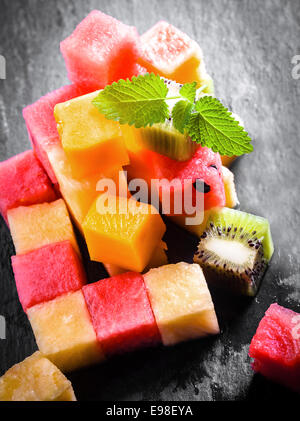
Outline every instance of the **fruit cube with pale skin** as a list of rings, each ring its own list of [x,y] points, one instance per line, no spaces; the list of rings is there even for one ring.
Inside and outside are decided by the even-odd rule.
[[[78,255],[69,241],[65,241],[58,243],[53,243],[28,253],[12,257],[12,263],[19,299],[25,312],[31,307],[37,304],[51,300],[63,294],[81,289],[86,283],[86,275],[81,261]]]
[[[50,203],[46,203],[25,207],[21,207],[13,209],[8,212],[8,219],[11,233],[17,254],[23,254],[37,249],[49,244],[64,241],[69,241],[80,256],[80,254],[73,228],[65,203],[62,199]]]
[[[142,272],[149,262],[156,248],[159,244],[166,230],[165,225],[161,217],[157,211],[153,206],[143,203],[136,202],[133,198],[129,199],[128,198],[103,195],[100,195],[96,200],[89,211],[83,224],[83,229],[85,238],[89,251],[91,260],[113,264],[126,269],[138,272]]]
[[[91,364],[102,361],[104,357],[100,344],[97,341],[95,332],[86,305],[83,295],[81,290],[60,296],[54,300],[31,307],[27,313],[40,351],[64,372],[72,371]]]
[[[160,331],[164,345],[172,345],[177,343],[183,341],[219,333],[219,327],[212,300],[202,271],[199,265],[182,262],[177,264],[173,264],[150,270],[144,277],[145,282],[148,292],[150,301],[158,327]]]
[[[77,401],[71,383],[55,365],[46,358],[40,352],[36,352],[23,361],[10,368],[0,379],[0,401]]]
[[[187,83],[196,81],[199,87],[204,84],[208,87],[203,92],[212,92],[213,88],[212,80],[207,74],[203,60],[203,54],[201,49],[198,44],[187,35],[169,23],[164,21],[160,21],[141,36],[141,55],[138,61],[140,65],[146,67],[149,71],[180,83]]]
[[[105,118],[91,102],[98,96],[98,91],[71,100],[61,104],[57,104],[54,109],[54,115],[57,122],[57,126],[63,148],[69,160],[74,176],[78,178],[86,176],[90,174],[109,174],[115,172],[116,168],[119,168],[129,163],[129,159],[123,139],[120,125],[116,122]]]
[[[5,161],[0,163],[0,188],[1,192],[0,201],[0,212],[7,223],[7,210],[21,206],[29,206],[37,203],[50,202],[56,200],[56,194],[46,173],[32,150],[30,150],[17,155]]]

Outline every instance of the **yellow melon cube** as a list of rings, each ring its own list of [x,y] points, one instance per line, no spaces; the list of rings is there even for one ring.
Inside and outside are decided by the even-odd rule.
[[[20,363],[13,366],[0,378],[0,401],[76,401],[76,399],[71,383],[53,363],[43,356],[39,351],[32,355]]]
[[[122,197],[111,197],[106,200],[105,210],[103,204],[103,199],[104,195],[100,195],[91,208],[85,219],[83,226],[84,234],[89,251],[91,259],[98,261],[116,265],[120,267],[139,272],[142,272],[149,262],[165,231],[165,225],[161,217],[154,207],[148,204],[135,202],[134,199],[130,199]]]
[[[181,262],[181,263],[164,266],[156,269],[151,269],[144,277],[153,311],[155,316],[158,327],[162,336],[162,340],[165,345],[171,345],[179,342],[212,334],[219,334],[219,327],[212,300],[202,271],[199,265]]]
[[[211,208],[210,210],[204,211],[202,214],[202,222],[198,224],[192,225],[186,224],[186,216],[184,215],[177,215],[169,216],[170,219],[175,223],[181,227],[194,234],[200,237],[203,233],[206,227],[207,221],[211,211]]]
[[[11,232],[17,254],[21,254],[26,253],[52,243],[59,242],[67,240],[71,242],[75,250],[80,254],[70,218],[64,201],[60,199],[54,202],[41,204],[25,207],[19,207],[8,211],[8,219]]]
[[[97,185],[100,180],[107,177],[103,174],[92,174],[83,178],[75,177],[72,171],[70,163],[61,145],[58,144],[53,146],[48,149],[47,154],[53,170],[58,181],[60,191],[77,226],[82,233],[82,223],[92,204],[99,195],[99,191],[97,191]],[[112,179],[116,184],[116,195],[128,194],[127,181],[122,168],[115,169],[115,173],[106,178]],[[122,189],[119,189],[120,181],[125,184]]]
[[[168,264],[168,258],[166,253],[167,247],[166,243],[162,241],[161,241],[154,251],[154,252],[145,270],[146,271],[150,270],[151,268],[155,268]],[[110,277],[111,277],[125,273],[129,270],[118,266],[111,264],[104,263],[104,266]]]
[[[239,202],[236,190],[234,179],[234,175],[227,167],[223,166],[222,169],[222,175],[224,183],[225,194],[226,200],[226,207],[233,208],[234,208],[239,205]]]
[[[94,173],[106,173],[129,163],[129,160],[122,136],[122,132],[118,123],[111,120],[107,120],[97,109],[92,103],[93,99],[98,95],[99,91],[67,101],[55,106],[54,115],[58,125],[58,131],[61,139],[62,145],[70,162],[75,176],[79,177]]]
[[[96,362],[103,360],[104,356],[97,340],[83,295],[81,291],[77,291],[63,295],[51,301],[40,304],[30,308],[28,311],[28,317],[30,322],[40,351],[64,372],[71,371]]]

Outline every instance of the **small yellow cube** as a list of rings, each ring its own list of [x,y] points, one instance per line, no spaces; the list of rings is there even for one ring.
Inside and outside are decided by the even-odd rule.
[[[70,371],[101,361],[104,357],[93,328],[83,295],[81,291],[77,291],[59,297],[51,301],[31,307],[28,311],[28,316],[40,351],[64,372]]]
[[[219,327],[212,300],[202,271],[199,265],[182,262],[177,264],[173,264],[150,270],[144,277],[150,300],[157,324],[161,334],[164,345],[171,345],[179,342],[212,334],[219,334]]]
[[[17,254],[23,254],[53,243],[67,240],[71,242],[74,248],[80,254],[70,218],[64,201],[61,199],[51,203],[46,203],[25,207],[19,207],[8,211],[8,219],[11,232]]]
[[[106,173],[129,163],[129,159],[123,139],[120,125],[116,122],[105,118],[91,102],[95,99],[99,91],[87,95],[81,96],[55,106],[54,113],[63,148],[71,164],[75,176],[79,177],[95,173]]]
[[[135,202],[133,198],[115,197],[110,196],[105,207],[102,199],[105,195],[100,195],[98,199],[93,204],[83,223],[83,229],[91,260],[97,261],[115,265],[133,271],[142,272],[149,262],[156,248],[159,244],[165,231],[165,225],[161,217],[154,207],[148,204]]]
[[[0,401],[77,401],[71,384],[57,367],[39,352],[36,352],[22,362],[11,367],[0,379]]]

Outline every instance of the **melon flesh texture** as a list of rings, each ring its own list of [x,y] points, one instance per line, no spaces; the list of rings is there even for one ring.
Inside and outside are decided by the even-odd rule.
[[[160,21],[141,36],[141,56],[138,61],[140,65],[146,67],[149,71],[175,81],[182,84],[196,81],[199,87],[206,83],[207,87],[203,92],[213,92],[213,86],[211,80],[206,71],[203,59],[203,54],[201,49],[198,44],[187,35],[172,25],[164,21]]]
[[[33,151],[29,150],[0,163],[0,188],[1,192],[0,201],[0,212],[7,223],[7,210],[21,206],[33,205],[37,203],[50,202],[56,200],[56,195],[49,179],[43,168],[37,159]]]
[[[96,283],[88,285],[83,288],[83,292],[98,340],[107,356],[135,350],[142,347],[154,345],[160,343],[160,336],[149,301],[143,278],[140,274],[132,272],[127,273],[100,281]]]
[[[83,177],[90,174],[97,173],[109,173],[120,167],[129,163],[129,159],[123,139],[120,125],[116,122],[105,118],[91,102],[97,97],[99,90],[90,94],[56,105],[54,111],[55,118],[57,122],[57,126],[63,148],[68,158],[75,177]]]
[[[75,85],[67,85],[44,96],[34,103],[28,106],[23,109],[23,115],[31,142],[34,150],[38,158],[42,164],[51,180],[54,184],[58,183],[48,158],[48,149],[50,146],[59,144],[60,142],[57,130],[57,124],[54,117],[54,108],[56,104],[60,103],[91,92],[91,90],[81,86]]]
[[[20,363],[13,366],[0,378],[0,401],[77,401],[71,384],[58,368],[39,352],[35,353]]]
[[[129,195],[127,183],[127,180],[121,167],[119,169],[115,169],[114,173],[107,176],[103,174],[93,174],[83,178],[79,178],[74,175],[69,161],[61,145],[55,145],[48,149],[48,157],[58,181],[59,189],[78,228],[82,233],[82,224],[91,206],[99,195],[99,191],[97,189],[98,182],[104,178],[108,178],[114,181],[116,185],[116,195],[127,196]]]
[[[170,191],[171,205],[170,210],[166,209],[164,213],[168,215],[178,215],[174,205],[175,192],[180,190],[183,199],[187,194],[189,187],[198,179],[203,181],[210,186],[210,192],[206,193],[199,193],[199,197],[203,199],[204,203],[204,209],[202,200],[200,199],[201,209],[197,209],[198,212],[216,207],[220,207],[225,206],[225,194],[220,155],[215,153],[211,149],[204,147],[199,147],[191,159],[183,162],[176,161],[155,152],[140,149],[128,150],[131,164],[126,168],[129,179],[142,178],[146,180],[150,191],[151,184],[151,180],[155,179],[160,180],[166,179],[170,182],[176,179],[180,181],[180,185],[172,191],[169,187],[159,189],[159,197],[162,202],[163,195]],[[192,187],[192,203],[195,207],[196,190]],[[183,203],[182,204],[182,215],[185,215]]]
[[[70,36],[60,43],[61,51],[65,60],[69,79],[74,83],[78,83],[91,87],[95,90],[100,88],[104,88],[106,85],[123,78],[131,77],[139,54],[139,37],[136,28],[124,24],[114,18],[94,9],[82,22],[81,22]]]
[[[80,254],[73,228],[64,200],[60,199],[54,202],[41,204],[25,207],[16,208],[8,211],[8,219],[11,233],[17,254],[23,254],[53,243],[65,241],[70,241],[74,249]]]
[[[97,261],[116,265],[123,268],[138,272],[142,272],[149,262],[166,229],[161,217],[152,206],[144,203],[139,203],[131,199],[120,197],[111,197],[110,200],[106,200],[107,195],[100,195],[98,199],[93,204],[83,223],[83,229],[85,238],[91,259]]]
[[[172,345],[179,342],[201,337],[211,334],[215,334],[219,333],[219,327],[212,300],[202,271],[199,265],[185,263],[181,263],[164,266],[156,269],[151,269],[144,277],[145,282],[148,292],[150,301],[158,327],[160,331],[164,345]]]
[[[225,206],[229,208],[234,208],[238,206],[239,202],[236,190],[234,178],[234,174],[226,167],[222,165],[222,177],[223,179],[225,192],[226,202]]]
[[[82,263],[70,242],[65,240],[65,242],[55,243],[43,247],[28,253],[12,257],[12,265],[15,276],[16,283],[19,299],[25,312],[31,307],[37,304],[51,300],[63,294],[81,289],[86,283],[86,277]]]
[[[252,367],[257,372],[276,382],[280,383],[300,393],[300,314],[276,304],[272,304],[261,321],[254,337],[251,342],[249,354],[254,360]]]
[[[101,347],[97,341],[96,336],[85,302],[82,292],[81,290],[63,295],[54,300],[39,304],[29,309],[27,314],[33,330],[39,350],[60,369],[64,372],[75,370],[80,368],[103,360],[104,356]]]

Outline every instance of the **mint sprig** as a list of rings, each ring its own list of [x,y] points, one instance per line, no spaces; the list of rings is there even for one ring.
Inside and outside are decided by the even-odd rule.
[[[188,136],[195,142],[208,147],[222,155],[240,155],[253,151],[251,140],[247,133],[232,116],[226,107],[216,98],[209,96],[203,96],[198,98],[201,91],[196,89],[196,82],[184,84],[176,96],[168,96],[169,91],[167,85],[161,77],[152,73],[135,77],[130,80],[121,80],[105,87],[93,101],[98,110],[108,119],[117,121],[121,124],[133,125],[137,128],[146,127],[158,123],[163,123],[171,117],[168,105],[169,100],[178,100],[172,110],[173,125],[179,132]]]

